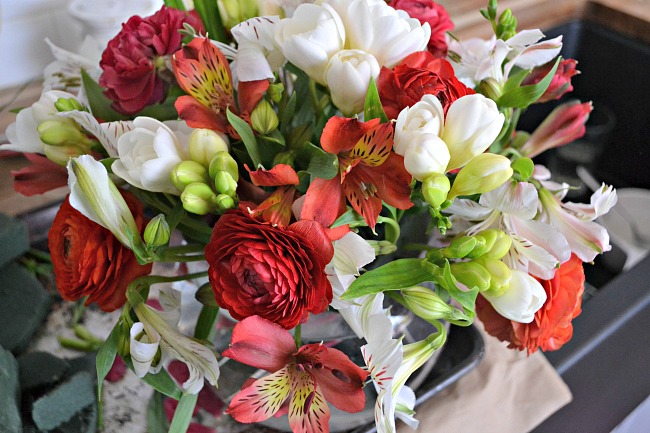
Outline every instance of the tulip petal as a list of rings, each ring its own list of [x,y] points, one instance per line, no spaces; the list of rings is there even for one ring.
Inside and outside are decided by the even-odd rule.
[[[285,367],[270,375],[257,380],[251,385],[245,388],[235,395],[232,400],[227,411],[233,418],[240,422],[249,423],[259,422],[269,418],[278,412],[289,395],[292,388],[292,378],[287,367]]]

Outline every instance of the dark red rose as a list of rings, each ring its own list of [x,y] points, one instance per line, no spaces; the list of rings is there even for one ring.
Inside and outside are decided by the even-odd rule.
[[[454,25],[444,7],[432,0],[393,0],[388,4],[397,10],[403,10],[408,13],[410,17],[418,19],[422,24],[427,23],[431,26],[431,36],[428,45],[428,49],[435,57],[446,57],[448,46],[447,48],[446,32],[453,29]]]
[[[521,350],[526,349],[529,355],[539,349],[546,351],[557,350],[572,338],[573,329],[571,321],[581,313],[581,303],[585,279],[582,261],[577,256],[573,255],[570,259],[561,265],[552,280],[539,280],[547,293],[547,300],[543,307],[536,313],[533,322],[527,324],[511,321],[498,314],[487,300],[481,297],[477,298],[476,309],[477,315],[483,323],[487,332],[500,340],[509,342],[509,347]]]
[[[323,227],[315,221],[304,220],[282,227],[259,221],[243,210],[232,210],[222,215],[215,226],[210,241],[205,250],[209,268],[209,277],[218,305],[228,310],[237,321],[256,314],[289,330],[308,318],[308,313],[318,314],[326,310],[332,299],[332,288],[323,270],[333,257],[333,246]]]
[[[165,69],[165,58],[181,48],[182,37],[178,32],[186,22],[198,30],[202,29],[202,24],[195,16],[176,9],[164,7],[150,17],[142,18],[135,15],[122,25],[122,30],[109,42],[100,62],[103,72],[98,83],[106,89],[105,95],[113,101],[112,107],[121,114],[131,115],[137,113],[145,107],[163,101],[166,95],[169,79],[165,80],[159,72]]]
[[[577,61],[573,59],[562,59],[549,86],[543,95],[535,102],[542,103],[552,100],[557,100],[565,94],[574,90],[571,82],[571,78],[580,72],[576,69]],[[530,85],[535,84],[542,80],[552,69],[556,61],[554,60],[531,70],[533,71],[523,80],[522,85]]]
[[[113,311],[121,307],[126,302],[126,292],[128,284],[136,278],[151,273],[151,265],[140,266],[132,251],[120,243],[110,231],[87,218],[71,206],[66,197],[54,220],[48,236],[48,242],[54,269],[57,288],[63,299],[75,301],[87,296],[86,305],[95,301],[103,311]],[[138,228],[142,231],[146,225],[141,204],[131,193],[123,192],[123,196],[133,214]]]
[[[423,95],[430,94],[437,96],[446,112],[450,104],[460,97],[476,93],[456,78],[453,68],[448,61],[435,57],[430,53],[425,51],[414,53],[408,56],[392,70],[384,67],[381,71],[378,80],[380,98],[385,112],[390,119],[396,119],[401,110],[419,102]]]

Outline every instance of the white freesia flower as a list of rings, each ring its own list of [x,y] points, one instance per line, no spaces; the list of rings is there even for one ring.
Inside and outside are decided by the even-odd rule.
[[[379,75],[380,67],[374,56],[361,50],[342,50],[332,55],[325,71],[325,81],[331,92],[332,101],[342,112],[346,116],[352,116],[362,111],[371,78],[376,79]]]
[[[442,139],[435,135],[431,134],[420,134],[412,138],[415,139],[404,154],[404,165],[406,170],[416,179],[422,181],[426,178],[433,175],[445,173],[450,159],[450,154],[447,145]]]
[[[534,278],[527,273],[519,270],[512,270],[512,275],[509,286],[501,296],[492,296],[484,292],[483,295],[492,305],[499,314],[508,319],[521,323],[531,323],[534,319],[535,313],[545,304],[547,297],[546,292],[540,283]]]
[[[166,306],[168,310],[160,313],[144,303],[137,304],[134,308],[149,342],[158,342],[164,358],[169,357],[175,358],[185,363],[189,370],[189,379],[182,384],[183,392],[190,394],[197,394],[203,387],[205,378],[215,387],[219,377],[219,366],[214,352],[207,347],[180,333],[172,322],[172,318],[178,321],[179,313],[174,311],[181,306],[177,304],[178,297],[170,294],[173,300],[177,300]],[[135,345],[143,356],[138,362],[142,362],[141,371],[146,366],[147,362],[151,363],[144,355],[153,353],[152,348]],[[147,371],[153,372],[150,367]],[[133,328],[130,333],[134,334]]]
[[[70,190],[69,203],[77,210],[91,220],[112,232],[123,245],[133,249],[133,242],[142,243],[137,225],[129,208],[119,191],[109,177],[106,169],[103,164],[88,155],[83,155],[70,159],[67,166],[68,172],[68,182]]]
[[[472,159],[483,152],[492,144],[499,134],[506,118],[500,113],[494,101],[479,94],[474,94],[461,97],[452,103],[449,108],[445,120],[445,127],[441,138],[447,144],[451,158],[447,169],[450,170],[464,166]]]
[[[346,35],[341,18],[333,8],[327,4],[316,5],[312,4],[301,4],[295,11],[292,17],[283,19],[275,25],[275,41],[282,50],[285,57],[292,63],[304,71],[313,79],[321,84],[325,82],[324,72],[331,56],[344,48]]]
[[[238,45],[235,66],[236,77],[240,81],[255,81],[265,79],[275,80],[274,73],[286,60],[274,37],[275,27],[279,20],[278,16],[263,16],[250,19],[237,25],[230,30]]]
[[[168,193],[178,195],[182,193],[171,182],[171,171],[180,162],[188,159],[189,137],[192,131],[184,121],[168,121],[164,123],[152,118],[144,117],[138,117],[133,122],[134,129],[125,133],[119,137],[117,147],[119,159],[112,164],[112,169],[115,174],[134,186],[148,191]]]
[[[404,108],[399,114],[396,120],[395,129],[395,134],[393,150],[398,154],[404,156],[408,148],[416,143],[420,134],[431,134],[440,137],[444,129],[444,124],[445,120],[443,108],[439,100],[436,96],[427,94],[422,97],[422,99],[412,106]]]

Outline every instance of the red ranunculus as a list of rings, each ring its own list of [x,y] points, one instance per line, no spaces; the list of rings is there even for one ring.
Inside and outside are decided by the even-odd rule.
[[[536,313],[533,322],[527,324],[511,321],[498,314],[487,300],[481,297],[477,299],[476,308],[478,316],[483,323],[487,332],[500,340],[509,342],[509,347],[521,350],[527,349],[528,354],[534,353],[538,348],[544,351],[556,350],[563,346],[572,337],[573,329],[571,321],[581,313],[581,303],[585,279],[582,261],[577,256],[573,255],[570,259],[561,265],[552,280],[539,280],[547,294],[547,300],[543,307]]]
[[[446,57],[448,48],[446,37],[446,32],[453,29],[454,25],[445,8],[441,5],[432,0],[393,0],[388,4],[397,10],[403,10],[408,13],[410,17],[418,19],[422,24],[427,23],[431,26],[431,34],[427,49],[436,57]]]
[[[390,119],[396,119],[402,109],[409,107],[420,101],[422,97],[427,94],[435,95],[440,101],[445,112],[454,101],[463,96],[476,93],[456,78],[453,68],[448,61],[435,57],[430,53],[425,51],[414,53],[408,56],[392,70],[384,67],[381,71],[378,80],[380,98],[385,112]]]
[[[110,231],[90,220],[70,205],[68,198],[65,199],[54,220],[48,236],[49,248],[53,264],[57,288],[63,299],[74,301],[87,296],[86,305],[95,301],[103,311],[112,311],[121,307],[126,302],[126,292],[128,284],[136,278],[151,273],[151,265],[141,266],[132,251],[121,244]],[[138,228],[142,231],[145,225],[142,204],[129,192],[121,192],[134,217]]]
[[[182,38],[178,31],[182,29],[185,22],[197,29],[202,29],[202,23],[194,15],[175,9],[162,6],[160,11],[149,17],[143,18],[135,15],[122,25],[122,30],[109,42],[100,62],[103,72],[98,83],[106,89],[105,95],[113,101],[112,107],[121,114],[134,115],[146,106],[164,101],[168,84],[157,71],[165,66],[165,56],[169,56],[181,48]]]
[[[332,299],[332,288],[323,270],[333,257],[333,246],[324,228],[316,221],[302,220],[285,227],[275,226],[266,222],[259,221],[243,210],[232,210],[222,215],[215,226],[210,241],[205,250],[209,268],[209,277],[218,305],[228,310],[237,321],[256,314],[289,330],[307,319],[309,313],[317,314],[326,310]]]
[[[571,82],[571,78],[580,72],[576,69],[577,61],[573,59],[564,59],[560,62],[549,86],[544,93],[536,102],[541,103],[547,102],[551,100],[557,100],[565,94],[574,90]],[[522,85],[530,85],[535,84],[542,80],[552,69],[556,61],[554,60],[531,70],[533,71],[523,80]]]

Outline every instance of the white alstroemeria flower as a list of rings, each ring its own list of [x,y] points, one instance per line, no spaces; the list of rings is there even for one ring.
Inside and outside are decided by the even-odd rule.
[[[137,117],[133,122],[134,128],[119,137],[117,147],[119,158],[112,165],[113,172],[130,184],[144,190],[155,192],[162,192],[177,195],[181,193],[173,184],[171,180],[171,172],[176,165],[182,161],[188,159],[189,137],[193,130],[183,121],[171,121],[161,122],[155,119],[147,117]]]
[[[508,182],[492,191],[482,194],[478,203],[465,199],[456,199],[450,207],[445,210],[451,214],[454,221],[459,219],[475,222],[467,231],[470,236],[484,229],[495,228],[502,230],[512,238],[511,248],[503,260],[510,268],[520,270],[543,279],[552,279],[558,265],[571,258],[566,238],[558,230],[546,223],[535,220],[539,205],[538,193],[533,184],[525,182]]]
[[[505,76],[508,77],[512,67],[516,66],[522,69],[531,70],[535,67],[543,65],[556,58],[559,54],[562,47],[562,36],[557,37],[549,40],[539,42],[545,35],[538,29],[530,29],[521,31],[506,41],[507,46],[512,49],[508,52],[507,59],[508,61],[504,67]]]
[[[534,278],[527,273],[519,270],[512,270],[512,275],[509,286],[501,296],[492,296],[486,293],[482,294],[492,305],[497,312],[504,317],[510,320],[521,323],[531,323],[534,319],[535,313],[543,306],[547,299],[547,295],[541,284]]]
[[[205,346],[180,333],[170,322],[170,317],[163,316],[169,311],[161,312],[157,311],[143,302],[134,307],[135,312],[140,321],[149,341],[158,343],[164,357],[173,357],[185,363],[189,370],[189,379],[182,384],[183,392],[190,394],[197,394],[203,387],[205,378],[215,387],[219,377],[219,366],[214,352]],[[152,363],[143,356],[138,362],[142,362],[141,371],[147,363]],[[150,348],[146,351],[141,349],[141,352],[149,354],[154,351]],[[174,317],[178,320],[179,314],[173,314]],[[171,306],[177,308],[173,302]]]
[[[591,195],[589,204],[568,202],[564,203],[563,207],[574,214],[578,218],[587,221],[592,221],[608,212],[618,201],[616,191],[613,186],[602,183],[600,188]]]
[[[43,73],[44,79],[44,88],[48,90],[64,90],[77,93],[80,101],[87,102],[81,82],[81,70],[86,71],[93,79],[97,80],[101,74],[99,63],[101,59],[102,50],[99,46],[100,44],[92,36],[87,35],[77,53],[66,50],[54,44],[48,38],[44,39],[50,48],[55,60],[46,66]]]
[[[474,94],[461,97],[452,103],[449,108],[445,120],[445,126],[441,137],[448,147],[451,158],[447,170],[455,169],[463,166],[475,157],[481,154],[492,144],[499,134],[506,118],[500,113],[494,101],[479,94]]]
[[[443,108],[439,100],[436,96],[427,94],[422,97],[422,99],[412,106],[404,108],[399,114],[396,120],[395,129],[395,134],[393,150],[398,154],[404,156],[408,148],[418,141],[421,134],[430,134],[438,137],[442,136],[445,120]]]
[[[19,152],[36,153],[44,153],[46,144],[41,141],[39,133],[37,129],[38,125],[46,121],[59,119],[59,112],[54,104],[61,98],[67,99],[70,98],[77,99],[74,95],[67,92],[56,90],[50,90],[42,93],[38,101],[34,103],[31,107],[21,110],[16,117],[16,121],[7,127],[6,133],[9,143],[0,145],[0,150],[10,150]]]
[[[379,76],[380,68],[379,64],[373,55],[363,51],[356,50],[341,50],[332,56],[325,70],[325,83],[329,87],[333,103],[346,116],[353,116],[363,110],[368,87],[371,79],[375,79]]]
[[[346,31],[339,15],[329,4],[301,4],[295,11],[292,17],[280,20],[275,26],[275,39],[277,44],[281,49],[285,57],[292,63],[304,71],[313,79],[321,84],[325,83],[324,72],[331,56],[344,48],[346,37]]]
[[[586,218],[586,214],[582,212],[576,213],[574,205],[567,207],[560,199],[547,189],[541,187],[539,194],[541,207],[540,220],[552,226],[564,235],[572,252],[578,256],[584,262],[591,262],[599,254],[610,250],[609,235],[606,229],[601,225]],[[615,203],[615,199],[611,195],[616,193],[610,191],[605,202],[609,207]],[[606,206],[598,211],[609,210]]]
[[[382,67],[392,68],[408,55],[418,51],[425,50],[430,38],[431,30],[428,23],[422,24],[416,19],[409,17],[407,13],[401,10],[397,10],[389,6],[382,0],[330,0],[326,2],[331,5],[341,17],[346,31],[346,48],[362,50],[373,55]]]
[[[111,231],[120,242],[129,248],[133,249],[133,242],[142,243],[137,225],[129,208],[119,191],[109,177],[106,169],[103,164],[88,155],[82,155],[70,159],[67,166],[68,172],[68,182],[71,193],[69,199],[71,205],[89,219]]]
[[[130,330],[130,345],[129,350],[135,374],[140,378],[144,377],[148,373],[157,374],[163,366],[164,361],[162,358],[154,365],[152,365],[159,349],[159,344],[161,339],[159,333],[146,334],[143,322],[138,322],[133,324]]]
[[[274,73],[286,60],[280,48],[276,43],[274,37],[275,27],[279,20],[278,16],[262,16],[250,19],[239,24],[232,28],[231,32],[238,45],[235,66],[235,73],[239,81],[254,81],[266,79],[275,80]]]

